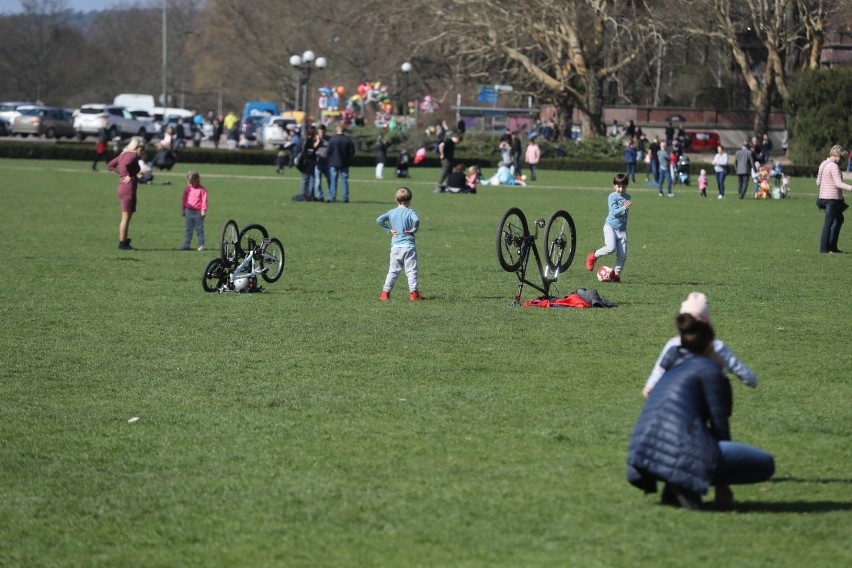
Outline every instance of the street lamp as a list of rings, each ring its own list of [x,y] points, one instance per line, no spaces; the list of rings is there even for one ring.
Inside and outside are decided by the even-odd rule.
[[[406,61],[401,66],[401,70],[403,74],[403,99],[402,103],[403,109],[402,113],[407,119],[408,115],[408,88],[409,74],[412,69],[412,64]]]
[[[299,91],[302,90],[301,103],[301,108],[307,114],[310,110],[310,105],[309,86],[311,74],[314,66],[318,69],[322,69],[326,67],[328,61],[323,57],[317,57],[312,50],[307,50],[301,56],[297,55],[291,55],[289,61],[291,65],[299,71],[295,100],[297,109],[300,107],[300,100]]]

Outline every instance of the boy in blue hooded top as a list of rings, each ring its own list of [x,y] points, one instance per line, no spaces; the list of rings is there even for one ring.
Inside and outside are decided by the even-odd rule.
[[[628,177],[624,174],[617,174],[612,181],[614,190],[608,197],[608,212],[603,229],[605,242],[604,246],[597,250],[589,253],[586,260],[586,269],[593,272],[596,260],[601,257],[616,252],[616,263],[611,278],[612,282],[621,282],[620,275],[623,269],[627,256],[627,227],[628,211],[631,206],[630,195],[625,192],[628,186]]]

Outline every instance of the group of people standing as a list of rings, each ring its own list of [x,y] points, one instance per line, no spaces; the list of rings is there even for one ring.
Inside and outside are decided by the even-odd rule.
[[[302,201],[337,203],[338,180],[342,190],[342,203],[348,203],[350,198],[349,171],[356,149],[353,141],[346,133],[343,123],[338,123],[335,128],[336,134],[329,138],[326,133],[327,128],[325,124],[309,126],[294,160],[294,164],[301,174],[301,191],[294,199]],[[325,177],[327,184],[327,201],[324,196],[322,182]]]

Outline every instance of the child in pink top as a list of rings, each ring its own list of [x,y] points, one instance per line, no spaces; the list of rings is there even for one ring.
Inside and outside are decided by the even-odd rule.
[[[180,250],[189,250],[193,232],[196,232],[199,245],[198,250],[202,252],[205,248],[204,220],[207,208],[207,189],[201,184],[199,172],[190,170],[187,174],[188,185],[184,189],[182,201],[182,214],[185,219],[185,241]]]
[[[707,177],[705,169],[701,169],[700,174],[698,178],[698,183],[699,193],[701,197],[706,197],[706,192],[708,184]]]

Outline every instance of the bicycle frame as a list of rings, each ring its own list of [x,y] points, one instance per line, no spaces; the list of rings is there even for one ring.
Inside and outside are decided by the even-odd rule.
[[[267,271],[269,268],[257,268],[256,263],[256,255],[261,253],[270,240],[268,238],[258,247],[253,240],[249,240],[249,251],[243,260],[229,275],[229,281],[232,287],[236,279],[249,278],[249,290],[257,290],[261,289],[257,285],[257,276]],[[249,267],[248,271],[244,273],[244,268]]]
[[[518,290],[513,301],[518,305],[520,302],[524,285],[528,285],[539,291],[545,296],[549,296],[549,291],[550,287],[558,278],[558,272],[549,277],[547,268],[542,262],[537,246],[536,241],[538,237],[538,229],[544,226],[545,222],[543,218],[536,221],[536,230],[535,234],[524,237],[519,254],[521,260],[519,269],[515,273],[518,279]],[[526,275],[531,251],[534,258],[538,269],[538,273],[541,277],[541,286],[527,279]]]

